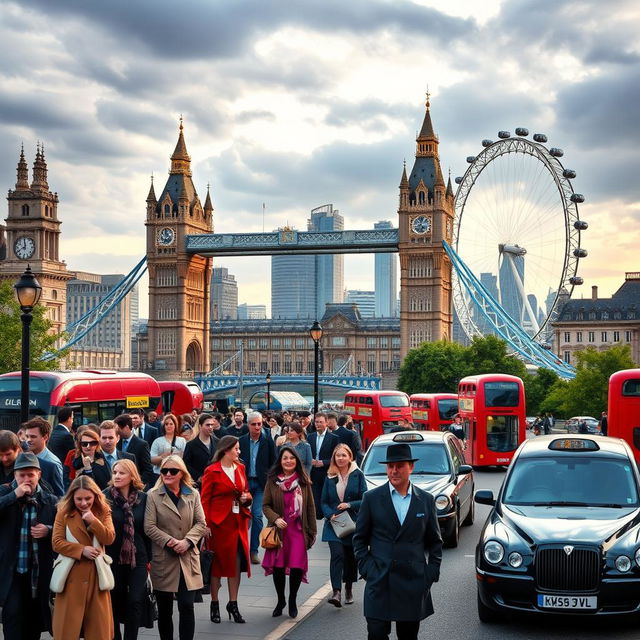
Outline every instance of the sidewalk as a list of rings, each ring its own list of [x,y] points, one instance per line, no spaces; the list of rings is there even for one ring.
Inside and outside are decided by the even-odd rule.
[[[196,627],[195,640],[209,640],[213,638],[231,638],[235,640],[279,640],[316,607],[319,601],[329,596],[329,550],[327,542],[321,542],[322,522],[318,522],[319,531],[316,542],[309,553],[308,584],[302,584],[297,598],[299,613],[295,621],[288,617],[286,608],[281,617],[273,618],[271,614],[276,604],[276,597],[272,577],[264,577],[264,571],[260,565],[251,565],[252,577],[248,578],[243,574],[238,603],[239,609],[247,623],[237,624],[229,620],[225,607],[229,597],[225,578],[220,591],[220,604],[222,623],[212,624],[209,619],[210,596],[204,595],[204,602],[195,605]],[[151,629],[141,628],[138,636],[144,640],[159,639],[157,628]],[[178,620],[176,604],[174,602],[174,628],[176,638]],[[263,554],[262,549],[260,553],[261,559]]]

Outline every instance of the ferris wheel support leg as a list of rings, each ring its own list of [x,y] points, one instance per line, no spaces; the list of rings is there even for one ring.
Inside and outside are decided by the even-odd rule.
[[[509,265],[524,306],[524,308],[532,324],[536,335],[539,331],[539,325],[535,316],[525,291],[524,286],[516,267],[512,254],[505,254],[505,258],[509,261]]]

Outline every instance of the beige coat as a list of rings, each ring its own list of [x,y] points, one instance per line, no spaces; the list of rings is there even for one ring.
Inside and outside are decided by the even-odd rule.
[[[95,561],[81,556],[85,546],[93,546],[94,534],[101,545],[106,546],[114,541],[115,535],[110,512],[100,520],[95,520],[87,529],[79,512],[75,511],[69,515],[57,514],[52,535],[52,545],[54,551],[76,560],[67,578],[63,592],[56,595],[53,616],[53,640],[77,640],[83,627],[85,640],[111,640],[113,636],[113,624],[110,591],[99,591]],[[65,538],[67,525],[78,543],[70,542]]]
[[[200,566],[200,555],[198,544],[206,531],[206,524],[199,494],[196,490],[182,485],[182,492],[178,508],[167,494],[164,486],[148,492],[144,528],[152,543],[151,579],[154,589],[174,593],[178,591],[181,569],[188,591],[202,589],[203,583]],[[172,537],[178,540],[188,539],[194,546],[180,556],[165,546]]]

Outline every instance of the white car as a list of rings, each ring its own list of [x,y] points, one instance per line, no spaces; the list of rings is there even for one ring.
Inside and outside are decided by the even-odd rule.
[[[598,420],[590,416],[575,416],[566,421],[565,425],[569,433],[580,433],[580,422],[586,422],[588,433],[593,434],[600,434],[600,428]]]

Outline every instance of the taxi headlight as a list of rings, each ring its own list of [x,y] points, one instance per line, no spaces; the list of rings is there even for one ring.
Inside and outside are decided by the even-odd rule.
[[[517,552],[511,552],[508,557],[508,562],[511,567],[516,568],[520,567],[523,562],[523,558],[521,554]]]
[[[435,502],[436,508],[440,511],[447,509],[450,506],[451,502],[448,496],[441,494],[436,497]]]
[[[617,570],[624,573],[629,571],[631,567],[631,561],[626,555],[622,555],[617,557],[615,561],[615,566]]]
[[[491,540],[486,543],[484,547],[484,556],[487,561],[492,564],[497,564],[501,562],[504,556],[505,551],[503,546],[499,542]]]
[[[636,551],[635,556],[635,561],[637,566],[640,567],[640,548]]]

